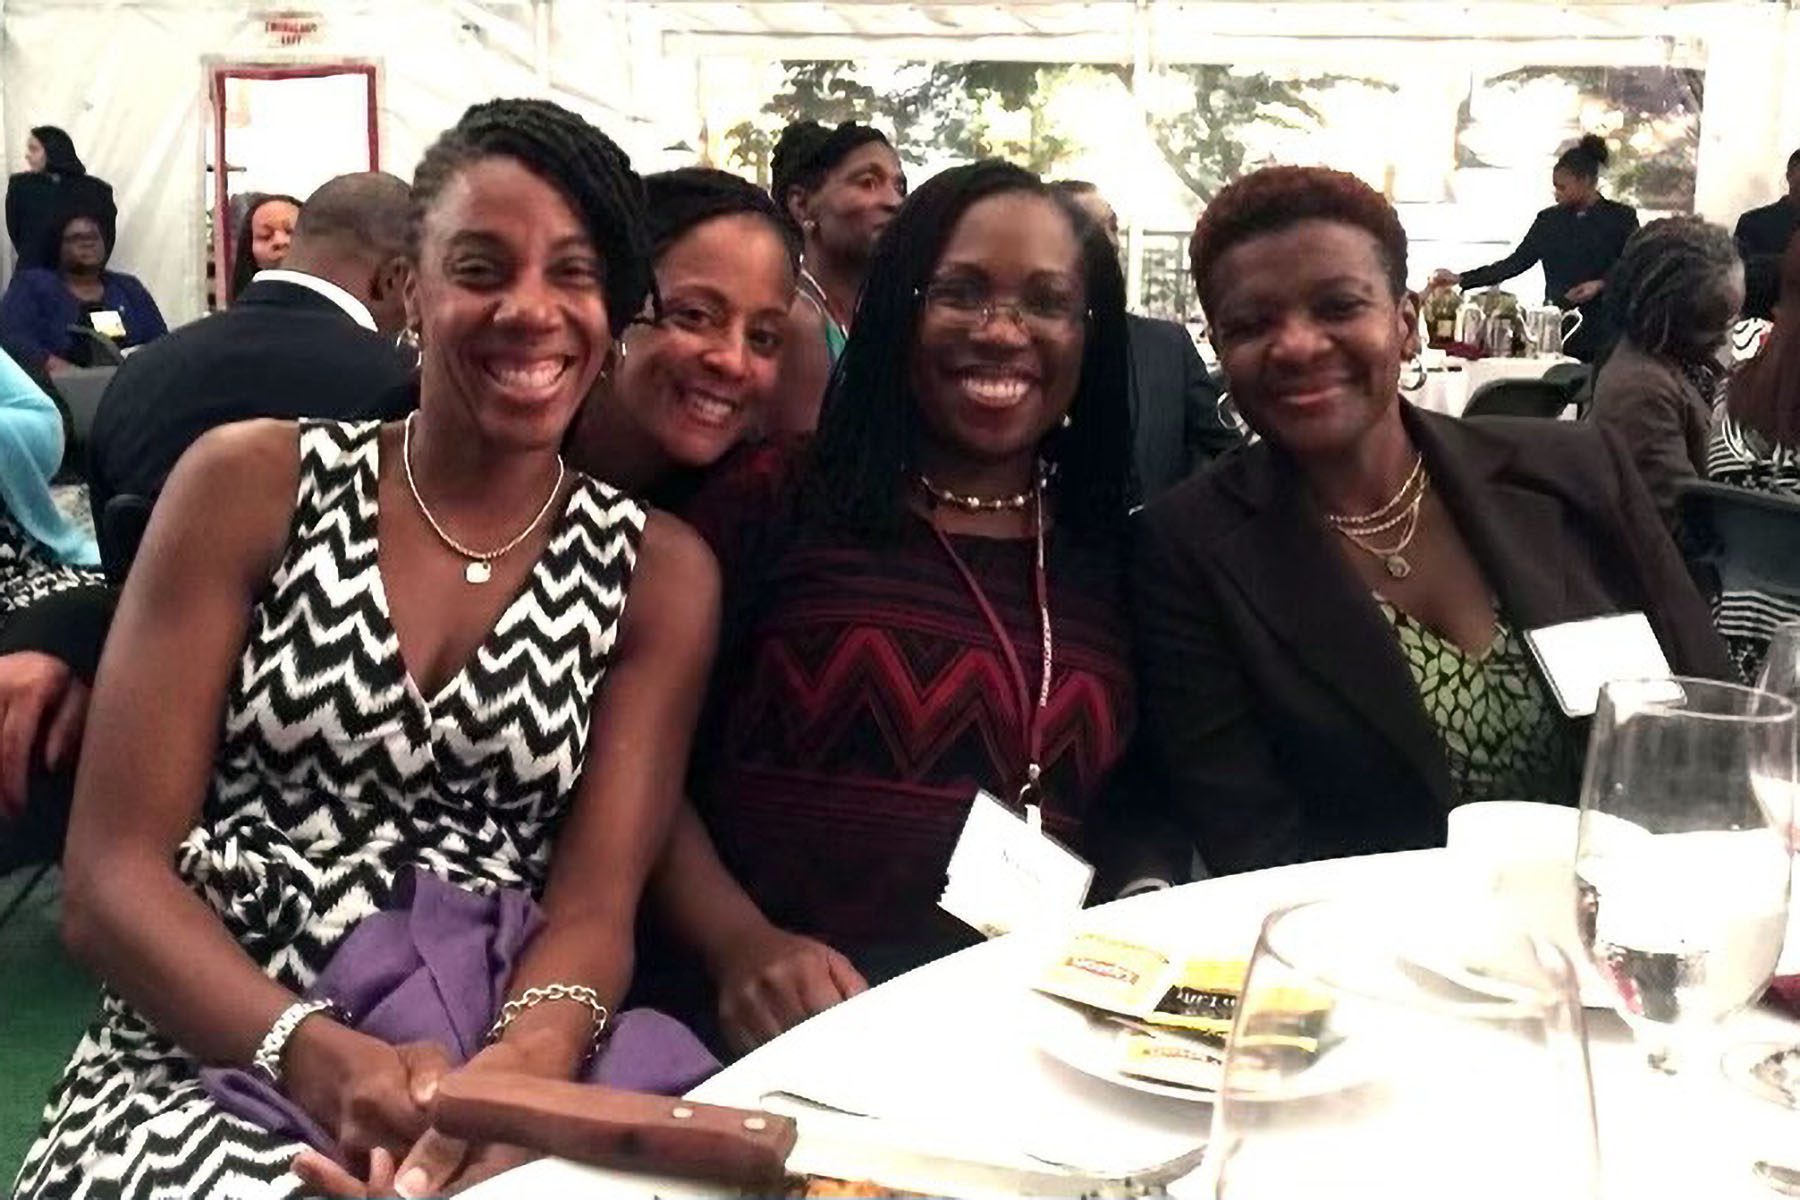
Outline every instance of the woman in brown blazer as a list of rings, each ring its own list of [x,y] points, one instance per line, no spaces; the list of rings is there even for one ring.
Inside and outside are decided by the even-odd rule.
[[[1417,352],[1417,312],[1405,289],[1406,237],[1390,204],[1354,177],[1319,168],[1260,170],[1224,190],[1208,207],[1193,238],[1193,270],[1234,402],[1262,440],[1169,493],[1139,516],[1132,580],[1147,746],[1165,781],[1171,806],[1213,871],[1235,871],[1317,858],[1442,844],[1448,809],[1473,799],[1575,800],[1586,724],[1564,716],[1525,649],[1524,631],[1600,614],[1642,611],[1677,672],[1729,677],[1725,651],[1624,450],[1594,428],[1542,420],[1459,421],[1413,409],[1397,396],[1402,362]]]

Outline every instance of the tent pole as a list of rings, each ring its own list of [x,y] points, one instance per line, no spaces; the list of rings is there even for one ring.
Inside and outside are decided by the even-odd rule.
[[[541,91],[548,93],[551,86],[551,35],[552,17],[551,6],[554,0],[532,0],[533,42],[533,65],[537,83]]]
[[[1132,45],[1131,92],[1141,121],[1145,120],[1147,111],[1143,90],[1147,84],[1150,65],[1150,0],[1135,0],[1132,16]],[[1143,240],[1139,214],[1141,206],[1134,197],[1128,203],[1126,233],[1126,300],[1129,311],[1141,311],[1143,287]]]

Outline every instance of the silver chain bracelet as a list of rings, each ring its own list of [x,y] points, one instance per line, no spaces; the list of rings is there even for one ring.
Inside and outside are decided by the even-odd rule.
[[[280,1063],[287,1044],[302,1021],[313,1014],[323,1012],[335,1017],[341,1015],[341,1011],[333,1001],[326,999],[295,1002],[281,1012],[263,1038],[253,1057],[252,1067],[271,1084],[279,1086],[281,1079]]]
[[[529,988],[516,998],[503,1005],[497,1018],[487,1034],[487,1041],[491,1044],[497,1042],[515,1019],[525,1011],[541,1003],[553,1001],[575,1001],[588,1006],[593,1012],[593,1026],[589,1056],[598,1054],[610,1015],[595,989],[582,985],[551,984]]]

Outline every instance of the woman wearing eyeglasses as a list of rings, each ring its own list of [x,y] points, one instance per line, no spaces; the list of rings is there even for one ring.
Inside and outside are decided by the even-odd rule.
[[[718,1013],[727,1041],[748,1048],[882,978],[970,940],[937,906],[947,865],[978,788],[1014,804],[1031,778],[1046,830],[1077,849],[1136,719],[1118,560],[1130,465],[1123,288],[1116,259],[1069,201],[1020,168],[989,161],[947,171],[909,198],[878,246],[839,375],[812,446],[798,455],[755,452],[709,486],[689,514],[720,557],[726,591],[720,664],[692,778],[694,809],[680,820],[655,884],[664,920],[696,950],[719,990]]]

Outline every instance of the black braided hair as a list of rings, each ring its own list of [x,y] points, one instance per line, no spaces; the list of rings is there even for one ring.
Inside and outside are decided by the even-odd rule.
[[[471,163],[490,157],[512,157],[563,194],[589,233],[602,260],[602,288],[610,326],[617,334],[636,316],[653,289],[644,186],[625,153],[601,131],[575,113],[552,102],[536,99],[498,99],[474,105],[424,153],[414,175],[408,254],[416,263],[425,215],[452,178]]]
[[[793,188],[811,192],[822,184],[829,172],[862,146],[874,142],[889,144],[887,137],[872,126],[847,121],[830,130],[814,120],[802,120],[783,128],[772,153],[770,194],[785,219],[792,220],[787,201]]]
[[[1554,170],[1565,171],[1579,178],[1592,182],[1598,179],[1600,169],[1610,161],[1610,151],[1604,139],[1594,134],[1583,135],[1573,146],[1562,152],[1556,162]]]
[[[1041,453],[1056,469],[1050,485],[1059,525],[1104,538],[1119,533],[1127,514],[1133,467],[1128,402],[1129,357],[1124,288],[1119,260],[1108,241],[1095,233],[1074,200],[1023,168],[1000,160],[985,160],[944,171],[920,187],[904,203],[877,244],[848,341],[835,370],[807,466],[809,506],[833,522],[869,537],[884,538],[898,529],[905,513],[906,471],[915,461],[922,423],[908,365],[919,330],[924,291],[958,222],[973,205],[992,196],[1018,193],[1046,197],[1062,211],[1077,234],[1089,316],[1080,379],[1069,410],[1071,427],[1050,432]]]
[[[653,258],[659,260],[669,247],[694,228],[718,217],[744,215],[763,218],[781,238],[794,272],[799,270],[801,244],[792,226],[767,193],[741,177],[725,171],[701,167],[686,167],[645,176],[644,182],[648,203],[648,226]]]
[[[1677,216],[1651,221],[1632,236],[1608,276],[1606,294],[1617,326],[1643,351],[1683,359],[1711,350],[1694,342],[1693,332],[1723,330],[1733,314],[1723,311],[1730,302],[1728,282],[1742,262],[1729,232],[1696,216]]]

